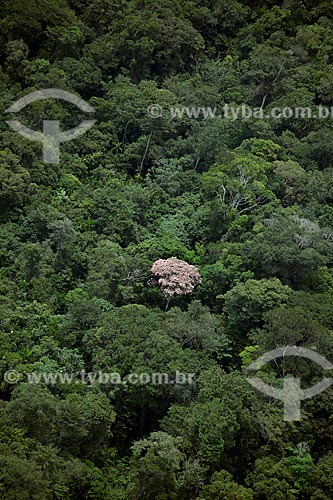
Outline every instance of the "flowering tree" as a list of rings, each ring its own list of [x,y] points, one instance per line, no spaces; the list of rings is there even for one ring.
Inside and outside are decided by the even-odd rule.
[[[174,257],[167,259],[159,259],[155,261],[151,269],[152,277],[148,285],[158,285],[167,299],[166,310],[172,296],[179,295],[187,295],[192,293],[196,285],[202,282],[198,269],[196,267]]]

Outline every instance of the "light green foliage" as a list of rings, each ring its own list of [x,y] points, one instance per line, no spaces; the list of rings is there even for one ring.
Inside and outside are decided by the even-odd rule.
[[[268,168],[269,164],[258,157],[238,157],[226,166],[214,166],[208,172],[203,175],[203,188],[210,194],[215,194],[222,205],[224,212],[224,219],[236,217],[244,213],[249,212],[262,205],[274,200],[274,195],[266,186],[267,180],[266,171]]]
[[[242,361],[242,368],[247,368],[256,358],[258,353],[259,345],[255,345],[253,346],[246,346],[244,350],[240,353],[240,357]]]

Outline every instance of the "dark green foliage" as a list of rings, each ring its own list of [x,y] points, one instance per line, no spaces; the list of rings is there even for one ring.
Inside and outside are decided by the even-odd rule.
[[[284,422],[282,401],[267,398],[247,383],[245,368],[262,353],[286,345],[310,348],[333,362],[333,119],[271,118],[265,114],[275,108],[331,106],[333,102],[333,9],[330,1],[213,0],[0,0],[0,378],[0,498],[6,500],[332,500],[333,388],[302,403],[302,421]],[[60,164],[44,164],[41,144],[27,140],[7,128],[5,111],[18,97],[45,88],[58,88],[79,95],[94,107],[96,124],[83,136],[61,145]],[[149,286],[153,262],[174,257],[198,268],[202,281],[191,295],[174,295],[167,303],[158,286]],[[41,131],[43,120],[59,120],[64,131],[88,118],[73,105],[52,99],[32,103],[16,116],[27,126]],[[312,361],[282,358],[260,370],[261,379],[278,388],[285,374],[301,377],[303,387],[309,387],[328,374]],[[170,109],[183,106],[222,110],[225,105],[239,107],[245,104],[265,111],[260,119],[180,114],[172,116]],[[131,384],[130,373],[173,376],[176,371],[191,375],[193,384]],[[103,383],[98,378],[100,373],[120,375],[122,384]],[[9,369],[22,374],[15,385],[4,378]],[[163,115],[154,118],[147,110],[158,103]],[[54,373],[74,377],[69,383],[59,377],[51,383]]]

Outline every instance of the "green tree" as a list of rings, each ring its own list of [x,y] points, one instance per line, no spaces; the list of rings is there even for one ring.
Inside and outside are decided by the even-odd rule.
[[[171,436],[163,432],[155,432],[150,435],[148,439],[144,439],[135,443],[132,448],[132,466],[136,475],[136,485],[133,494],[133,498],[151,499],[158,500],[177,500],[177,485],[176,474],[180,468],[180,464],[183,457],[177,446],[177,441]]]
[[[211,478],[210,483],[203,488],[198,500],[201,498],[207,500],[252,500],[253,498],[252,490],[237,484],[237,482],[233,480],[231,474],[224,470],[214,473]]]

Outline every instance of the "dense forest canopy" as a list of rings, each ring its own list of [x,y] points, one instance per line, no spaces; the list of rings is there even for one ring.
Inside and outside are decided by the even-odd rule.
[[[312,349],[333,361],[333,2],[303,0],[0,0],[0,221],[0,339],[1,398],[0,403],[0,498],[6,500],[333,500],[333,387],[302,403],[302,420],[284,421],[282,401],[266,396],[247,383],[246,368],[263,353],[286,345]],[[83,98],[94,110],[95,124],[83,135],[60,145],[60,163],[44,163],[42,143],[24,138],[9,128],[5,111],[19,98],[41,89],[61,89]],[[14,118],[40,132],[45,120],[58,120],[64,132],[88,117],[74,105],[57,99],[44,99],[27,105]],[[310,387],[328,373],[309,359],[287,360],[265,365],[260,378],[279,388],[286,373],[302,379],[302,387]],[[191,383],[103,383],[98,374],[175,374],[192,374]],[[189,115],[186,109],[221,109],[246,107],[265,111],[261,117]],[[31,374],[94,374],[84,380],[29,380]],[[276,108],[308,107],[313,116],[273,116],[269,113]],[[313,117],[320,106],[332,112],[325,118]]]

